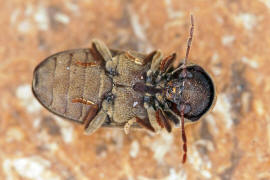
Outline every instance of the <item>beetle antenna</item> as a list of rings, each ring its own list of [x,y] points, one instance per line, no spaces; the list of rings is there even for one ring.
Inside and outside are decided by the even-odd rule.
[[[189,38],[187,42],[187,46],[186,53],[183,64],[174,70],[171,74],[173,74],[181,69],[185,70],[183,71],[186,72],[186,66],[190,50],[193,37],[194,27],[194,19],[192,14],[190,15],[191,19],[191,25]]]
[[[184,122],[184,117],[185,105],[182,105],[181,112],[180,111],[181,119],[181,125],[182,135],[183,147],[184,155],[183,153],[182,163],[184,164],[186,162],[187,156],[187,140],[185,131]]]
[[[194,19],[192,13],[190,17],[191,17],[191,22],[190,35],[188,40],[187,43],[186,55],[184,61],[183,65],[184,65],[185,68],[188,58],[189,54],[192,41],[194,29]]]

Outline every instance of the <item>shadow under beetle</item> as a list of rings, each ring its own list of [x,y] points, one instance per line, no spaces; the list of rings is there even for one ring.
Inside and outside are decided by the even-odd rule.
[[[172,64],[176,58],[175,53],[164,58],[162,52],[158,50],[154,51],[149,54],[143,54],[133,51],[110,50],[104,43],[98,40],[93,40],[92,48],[70,50],[64,51],[53,55],[47,58],[35,68],[32,88],[35,96],[43,106],[53,113],[64,118],[85,124],[85,133],[91,134],[101,127],[122,127],[127,134],[130,128],[136,128],[143,127],[153,132],[157,132],[164,128],[170,133],[172,130],[172,124],[177,125],[181,123],[183,146],[184,153],[182,162],[186,162],[187,152],[186,136],[185,134],[184,123],[192,122],[196,122],[207,112],[213,107],[216,95],[214,84],[211,78],[203,68],[198,65],[187,62],[194,30],[193,18],[191,15],[191,23],[190,36],[187,43],[186,55],[184,61],[175,69]]]

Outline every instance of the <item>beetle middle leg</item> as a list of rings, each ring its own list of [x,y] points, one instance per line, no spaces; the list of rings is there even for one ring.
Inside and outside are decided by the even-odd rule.
[[[135,123],[137,123],[143,127],[153,132],[156,132],[154,128],[151,124],[149,120],[149,118],[142,119],[138,117],[135,117],[127,121],[124,126],[124,130],[125,134],[128,134],[131,126]]]
[[[140,125],[149,130],[153,132],[155,132],[155,130],[152,126],[148,118],[144,119],[138,118],[140,117],[134,117],[136,118],[136,122]]]
[[[164,111],[159,108],[156,112],[157,119],[156,117],[156,119],[159,124],[164,127],[166,128],[164,129],[168,130],[166,131],[170,133],[172,130],[172,128],[167,116],[165,112],[164,114]]]
[[[152,106],[148,106],[147,103],[144,105],[146,108],[146,110],[149,118],[148,118],[150,123],[153,128],[154,128],[155,132],[159,132],[160,131],[162,127],[158,121],[157,122],[158,117],[156,116],[156,112]]]

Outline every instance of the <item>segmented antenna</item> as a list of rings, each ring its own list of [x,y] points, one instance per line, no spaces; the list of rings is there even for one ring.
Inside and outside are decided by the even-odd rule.
[[[183,83],[182,85],[184,88],[185,84],[185,79],[187,75],[187,71],[186,66],[190,50],[192,40],[193,36],[194,26],[194,22],[193,15],[191,15],[191,22],[190,35],[188,40],[187,43],[186,55],[182,66],[183,70],[181,73],[182,79],[183,77]],[[186,105],[184,104],[182,105],[181,106],[180,112],[181,118],[181,127],[182,133],[183,149],[184,153],[183,156],[182,163],[185,163],[187,158],[187,140],[185,131],[184,122],[184,114]]]
[[[187,46],[186,53],[183,64],[174,70],[171,74],[173,74],[183,69],[183,73],[186,73],[186,67],[189,54],[190,50],[193,37],[194,27],[194,19],[192,13],[191,15],[191,25],[189,38],[187,42]]]
[[[186,55],[184,60],[183,64],[185,67],[188,59],[189,54],[192,41],[194,28],[194,19],[192,13],[191,15],[191,22],[190,35],[188,40],[187,43]]]
[[[181,109],[181,113],[180,111],[181,117],[181,125],[182,135],[183,147],[184,155],[183,153],[182,163],[185,163],[187,158],[187,141],[185,132],[184,123],[184,113],[185,105],[183,105]]]

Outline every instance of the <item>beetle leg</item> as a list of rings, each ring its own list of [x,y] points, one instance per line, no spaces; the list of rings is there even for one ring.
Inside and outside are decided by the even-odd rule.
[[[162,127],[165,127],[167,131],[168,132],[170,133],[172,129],[172,128],[167,116],[166,115],[161,109],[158,109],[157,112],[159,119],[156,120],[161,122],[158,122],[164,126]]]
[[[102,126],[102,124],[106,121],[107,117],[107,113],[102,109],[100,109],[100,110],[92,120],[87,124],[86,123],[85,130],[85,134],[89,135],[93,133]]]
[[[162,55],[162,52],[159,50],[155,50],[157,51],[154,51],[148,54],[143,60],[143,64],[147,64],[149,62],[153,61],[153,59],[156,55],[157,57],[157,54],[161,55],[160,54]]]
[[[78,61],[76,61],[75,64],[79,66],[86,67],[93,67],[97,66],[97,63],[93,62],[87,62],[89,63]]]
[[[150,123],[148,118],[144,119],[140,119],[139,117],[136,117],[136,122],[140,125],[153,132],[155,132],[155,130]]]
[[[112,54],[111,53],[108,47],[102,41],[98,40],[93,40],[92,47],[94,53],[91,54],[98,54],[98,56],[101,56],[103,60],[104,60],[106,64],[105,65],[106,69],[111,75],[115,75],[116,74],[116,70],[117,62],[113,60]]]
[[[87,126],[92,120],[96,115],[98,110],[98,104],[96,104],[93,102],[92,101],[81,98],[74,98],[73,100],[72,98],[72,103],[79,103],[87,105],[90,105],[91,107],[85,119],[84,120],[84,121],[86,125]]]
[[[72,103],[81,103],[87,105],[94,105],[95,103],[89,100],[87,100],[83,98],[74,98],[73,100],[72,98]]]
[[[148,62],[150,60],[147,60],[151,58],[149,57],[153,57],[150,59],[152,60],[150,69],[147,72],[147,76],[150,77],[156,72],[159,70],[159,65],[162,59],[163,59],[163,55],[161,51],[159,50],[155,51],[153,52],[155,53],[151,53],[145,58]]]
[[[87,67],[94,67],[98,65],[101,65],[104,61],[104,59],[97,50],[94,45],[92,46],[94,47],[90,48],[90,52],[93,57],[94,61],[97,61],[95,62],[85,62],[77,61],[74,63],[78,66]],[[85,55],[87,55],[86,59],[88,59],[88,51],[87,54]]]
[[[134,124],[136,122],[136,118],[131,118],[133,119],[128,120],[128,122],[126,122],[124,126],[124,130],[125,134],[129,134],[130,126],[131,128],[132,124]]]
[[[103,99],[101,107],[102,107],[96,115],[93,120],[91,120],[89,124],[86,124],[85,129],[85,133],[88,134],[92,134],[94,132],[103,125],[107,118],[111,118],[113,113],[113,106],[112,106],[114,102],[114,95],[110,93],[107,93]]]
[[[138,58],[134,56],[129,52],[127,52],[129,51],[125,52],[125,57],[126,55],[127,59],[135,63],[135,64],[142,65],[144,64],[143,59]]]
[[[92,54],[99,54],[95,56],[101,56],[103,60],[104,60],[106,64],[105,65],[107,71],[113,76],[117,74],[116,71],[117,61],[118,60],[113,58],[111,52],[107,46],[102,41],[98,40],[93,40],[92,47]]]
[[[165,127],[163,122],[160,118],[159,110],[155,112],[156,114],[156,120],[160,127],[163,128]]]
[[[154,51],[150,53],[143,59],[138,58],[131,54],[132,53],[128,51],[126,52],[125,53],[125,57],[126,55],[127,59],[135,63],[136,64],[140,65],[144,65],[151,61],[152,61],[153,57],[158,53],[156,52],[158,51]],[[157,52],[161,53],[161,51],[159,51]]]
[[[159,69],[160,64],[163,58],[163,53],[159,50],[157,50],[152,59],[151,65],[150,69],[152,72],[153,73],[157,72]]]
[[[146,108],[149,120],[150,123],[153,128],[154,128],[155,132],[160,132],[162,127],[160,125],[157,120],[156,116],[156,112],[153,107],[149,106],[150,107]]]
[[[94,118],[97,114],[98,110],[99,109],[97,104],[96,104],[92,106],[89,111],[85,119],[84,118],[85,126],[85,127],[89,126],[90,123]]]
[[[176,53],[174,53],[168,56],[162,60],[159,67],[161,72],[165,72],[167,69],[175,59],[176,57]]]
[[[175,124],[175,125],[179,125],[179,121],[180,122],[178,117],[174,112],[169,109],[165,109],[164,113],[169,117],[167,118]]]
[[[93,39],[92,45],[94,50],[95,50],[101,55],[105,62],[111,61],[112,59],[112,55],[109,49],[105,44],[105,43],[99,40],[95,39],[94,41]]]
[[[163,58],[163,53],[159,50],[155,51],[154,52],[149,54],[145,59],[146,62],[150,61],[149,59],[151,58],[151,64],[150,68],[147,72],[147,84],[150,83],[151,85],[156,78],[155,76],[154,78],[154,74],[160,70],[160,64]]]
[[[167,131],[168,132],[170,133],[172,129],[172,127],[169,121],[169,119],[167,115],[166,113],[165,115],[165,113],[160,106],[160,104],[158,100],[156,98],[155,103],[155,107],[157,107],[156,116],[156,120],[161,127],[164,128],[164,126]]]

